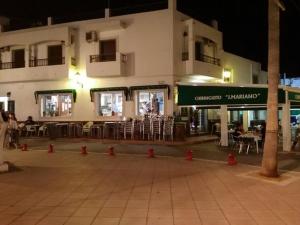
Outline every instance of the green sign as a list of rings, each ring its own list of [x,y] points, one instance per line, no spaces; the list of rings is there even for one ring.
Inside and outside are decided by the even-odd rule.
[[[288,100],[293,101],[300,101],[300,93],[294,92],[288,92]]]
[[[192,86],[178,85],[178,105],[238,105],[251,104],[249,105],[266,104],[267,102],[267,94],[268,90],[267,88],[245,87],[236,87],[208,86]],[[278,103],[285,103],[285,94],[284,90],[278,88]]]

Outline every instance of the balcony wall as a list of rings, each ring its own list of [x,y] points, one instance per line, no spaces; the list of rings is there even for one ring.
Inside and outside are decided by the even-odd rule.
[[[126,63],[127,59],[125,55],[118,52],[116,54],[116,60],[114,61],[106,61],[96,60],[96,62],[91,62],[90,57],[89,55],[87,59],[87,72],[88,76],[95,77],[115,76],[125,76],[126,74]]]
[[[59,80],[68,78],[69,66],[68,68],[67,64],[61,64],[63,65],[58,65],[44,66],[34,67],[18,68],[12,69],[0,70],[0,83],[13,82],[33,81],[50,80]]]
[[[0,41],[1,45],[0,46],[8,46],[21,45],[28,46],[32,44],[38,43],[46,41],[64,41],[65,43],[69,43],[70,30],[68,26],[57,27],[53,27],[45,26],[46,27],[37,28],[33,28],[24,30],[20,30],[8,32],[0,33]]]
[[[187,61],[183,61],[184,66],[186,75],[203,75],[212,77],[218,79],[222,79],[222,67],[217,65],[205,62],[194,60],[185,60]]]

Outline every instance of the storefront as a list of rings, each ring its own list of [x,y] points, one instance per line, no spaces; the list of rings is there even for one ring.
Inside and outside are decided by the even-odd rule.
[[[220,123],[221,144],[224,146],[228,146],[228,129],[237,122],[243,125],[244,130],[249,130],[260,123],[266,121],[266,111],[267,95],[268,89],[266,85],[250,85],[244,86],[203,84],[199,85],[183,84],[177,84],[177,96],[175,101],[179,107],[179,111],[186,111],[181,109],[189,107],[214,110],[217,117],[214,117],[215,123]],[[288,88],[289,87],[280,87],[278,90],[279,122],[282,126],[283,145],[285,151],[289,151],[291,143],[290,108],[291,110],[291,102],[298,101],[300,104],[300,90]],[[212,117],[208,112],[205,118],[200,119],[207,124],[208,130],[213,132],[213,125],[210,121]]]

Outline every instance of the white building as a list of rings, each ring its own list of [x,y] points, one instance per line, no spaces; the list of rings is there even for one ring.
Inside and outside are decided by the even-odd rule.
[[[3,25],[7,24],[7,20],[0,20],[0,90],[0,108],[11,111],[15,111],[18,120],[24,120],[30,115],[37,121],[104,121],[121,120],[125,117],[140,117],[145,113],[152,112],[164,115],[173,115],[181,112],[181,107],[177,106],[174,94],[178,83],[198,83],[221,84],[232,83],[237,85],[256,84],[267,84],[267,74],[261,70],[261,64],[223,51],[222,34],[218,29],[216,21],[212,21],[211,27],[177,11],[175,0],[169,0],[169,9],[112,17],[106,8],[105,18],[59,24],[52,24],[52,19],[48,17],[48,26],[13,31],[3,32]],[[206,119],[214,119],[215,111],[209,109],[206,113]],[[245,117],[245,121],[250,119]]]

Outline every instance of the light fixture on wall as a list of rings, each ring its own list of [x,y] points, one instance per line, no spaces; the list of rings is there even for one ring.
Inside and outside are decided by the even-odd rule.
[[[223,72],[223,80],[225,83],[229,83],[231,80],[232,74],[232,70],[230,69],[224,69]]]
[[[79,87],[83,88],[83,84],[82,75],[78,72],[76,72],[74,78],[74,79],[76,83]]]

